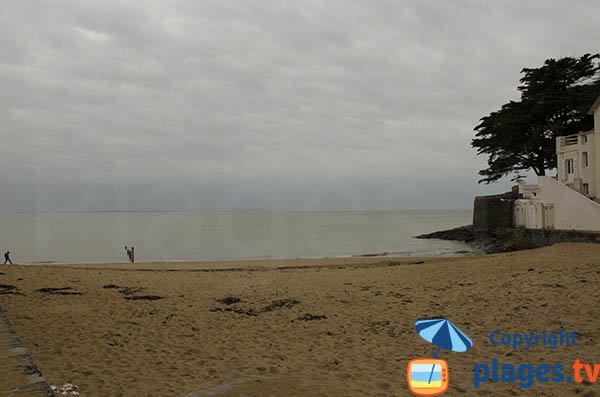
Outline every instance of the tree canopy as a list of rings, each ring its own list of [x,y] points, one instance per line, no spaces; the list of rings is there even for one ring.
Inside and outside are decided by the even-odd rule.
[[[532,170],[538,175],[545,175],[546,171],[556,167],[556,155],[555,138],[593,129],[593,118],[587,114],[590,107],[600,93],[600,54],[585,54],[578,58],[568,57],[557,59],[547,59],[540,68],[522,68],[519,89],[520,100],[507,102],[500,109],[480,119],[480,124],[475,127],[476,134],[471,144],[477,150],[477,155],[488,155],[488,168],[478,171],[483,178],[478,182],[483,183],[495,182],[507,175],[513,175],[512,181],[522,178],[522,172]]]

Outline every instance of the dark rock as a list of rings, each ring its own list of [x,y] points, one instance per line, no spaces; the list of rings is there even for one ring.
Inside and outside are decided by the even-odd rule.
[[[600,232],[568,230],[544,229],[506,228],[498,228],[489,230],[484,233],[473,233],[473,227],[469,225],[453,229],[421,235],[416,237],[425,239],[432,238],[467,242],[471,247],[486,253],[496,253],[538,248],[551,245],[562,242],[573,242],[596,243],[600,240]]]
[[[473,225],[467,225],[447,230],[424,234],[414,237],[420,239],[436,239],[457,241],[461,241],[470,242],[474,240]]]
[[[72,287],[64,287],[58,288],[49,287],[45,288],[42,288],[37,290],[37,292],[48,293],[54,293],[63,291],[67,291],[72,290]]]
[[[123,287],[119,292],[125,295],[133,295],[137,293],[142,291],[145,288],[139,288]]]
[[[272,303],[259,310],[256,310],[252,308],[246,309],[241,308],[237,307],[227,307],[223,308],[215,307],[208,309],[212,312],[233,312],[238,314],[242,314],[250,316],[259,316],[257,315],[281,309],[291,308],[300,303],[300,301],[293,299],[284,299],[272,301]],[[235,303],[242,302],[239,300],[234,302],[232,301],[239,298],[229,297],[217,301],[229,305]],[[224,300],[231,301],[232,303],[221,302]],[[233,300],[226,300],[229,298],[233,298]]]
[[[126,296],[125,299],[130,300],[158,300],[163,298],[164,297],[153,295],[142,295],[138,296]]]
[[[32,363],[31,364],[25,365],[23,368],[23,373],[29,375],[37,375],[41,376],[41,371],[37,368],[36,364]]]
[[[261,312],[269,312],[278,309],[286,308],[290,308],[300,303],[300,301],[293,299],[284,299],[282,300],[278,300],[274,301],[270,304],[262,309]]]
[[[239,298],[232,296],[227,296],[227,297],[220,299],[217,300],[217,302],[222,303],[228,305],[230,305],[242,302],[243,301]]]
[[[562,242],[578,242],[595,243],[600,234],[599,232],[588,232],[572,230],[538,229],[509,228],[507,229],[496,229],[476,239],[475,243],[478,247],[488,253],[505,252],[537,248],[547,246]]]
[[[108,289],[116,289],[120,288],[118,292],[124,295],[124,298],[128,300],[156,300],[163,299],[163,296],[151,295],[135,295],[144,290],[144,287],[132,288],[134,287],[123,287],[113,284],[108,284],[103,286],[103,288]]]
[[[298,320],[303,321],[307,321],[322,320],[327,319],[327,316],[325,315],[314,315],[309,313],[305,313],[303,316],[299,317],[298,316]]]
[[[544,287],[551,288],[567,288],[562,284],[555,283],[553,284],[543,284]]]
[[[19,288],[13,285],[5,284],[0,284],[0,295],[23,295],[23,294]]]
[[[38,292],[50,294],[55,295],[82,295],[80,292],[72,291],[73,288],[71,287],[53,288],[50,287],[46,288],[42,288],[37,290]]]
[[[248,309],[246,310],[239,308],[230,307],[222,308],[215,307],[208,310],[214,312],[233,312],[237,314],[241,314],[249,316],[256,316],[260,313],[258,313],[252,309]]]

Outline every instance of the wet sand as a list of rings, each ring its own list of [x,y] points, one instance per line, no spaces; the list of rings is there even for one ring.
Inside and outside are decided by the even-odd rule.
[[[450,387],[446,395],[534,395],[563,396],[567,395],[600,396],[600,385],[568,383],[536,383],[526,391],[513,384],[487,382],[476,390],[473,384],[473,365],[490,362],[495,357],[502,363],[563,363],[567,368],[576,358],[589,363],[600,362],[600,290],[600,245],[567,243],[535,250],[483,256],[446,258],[359,258],[345,259],[245,261],[50,266],[0,266],[0,284],[13,286],[20,294],[0,292],[0,305],[47,381],[58,386],[71,381],[80,387],[82,396],[407,396],[406,365],[410,359],[431,356],[431,346],[414,332],[414,321],[420,317],[447,316],[474,340],[474,348],[466,353],[441,352],[450,369]],[[578,333],[577,345],[552,350],[542,347],[515,351],[505,346],[491,346],[487,335],[497,327],[509,333],[556,332],[561,328]]]

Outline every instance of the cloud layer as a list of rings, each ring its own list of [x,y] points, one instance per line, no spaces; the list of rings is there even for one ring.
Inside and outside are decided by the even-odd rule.
[[[477,186],[477,172],[485,163],[469,146],[477,120],[516,96],[520,68],[540,66],[544,59],[598,51],[600,8],[596,2],[538,1],[368,1],[99,1],[36,1],[8,1],[0,18],[0,177],[0,211],[30,210],[223,209],[468,208],[474,194],[507,189],[508,183],[487,187]]]

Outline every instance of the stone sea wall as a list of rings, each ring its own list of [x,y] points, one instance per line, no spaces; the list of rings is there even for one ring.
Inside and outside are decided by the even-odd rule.
[[[484,233],[474,233],[473,225],[469,225],[453,229],[421,235],[416,237],[425,239],[432,238],[465,242],[474,247],[486,253],[495,253],[537,248],[563,242],[573,242],[600,243],[600,232],[589,232],[570,230],[535,229],[513,228],[497,228],[489,230]]]
[[[511,192],[490,196],[477,196],[474,201],[473,224],[452,229],[416,236],[416,238],[430,238],[459,241],[465,242],[478,249],[487,253],[494,253],[537,248],[563,242],[573,242],[600,243],[600,232],[568,230],[514,228],[513,223],[513,201],[519,198],[518,191],[515,186]]]
[[[519,198],[518,188],[514,189],[510,192],[496,195],[484,196],[478,196],[474,198],[473,215],[473,232],[477,235],[486,234],[493,230],[511,228],[513,227],[513,205],[515,200]]]

